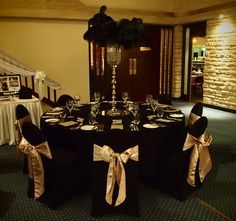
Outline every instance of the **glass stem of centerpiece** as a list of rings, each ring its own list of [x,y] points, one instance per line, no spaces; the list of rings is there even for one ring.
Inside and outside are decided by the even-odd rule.
[[[108,64],[112,67],[112,82],[111,80],[112,88],[112,108],[109,112],[110,115],[119,115],[119,111],[116,108],[116,69],[121,60],[121,48],[116,44],[108,44],[107,47],[107,60]]]

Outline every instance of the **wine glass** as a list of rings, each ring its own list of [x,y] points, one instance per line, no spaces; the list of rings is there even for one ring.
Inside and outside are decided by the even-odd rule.
[[[156,110],[156,114],[157,118],[162,118],[164,114],[164,113],[162,108],[158,106]]]
[[[139,109],[139,105],[136,103],[130,103],[129,105],[129,109],[132,114],[133,114],[134,118],[134,121],[133,119],[132,123],[137,126],[138,123],[139,125],[139,119],[138,115]]]
[[[94,99],[96,103],[99,103],[100,99],[100,92],[94,92]]]
[[[66,106],[69,111],[69,115],[71,116],[72,111],[74,107],[74,100],[69,100],[67,101],[66,102]]]
[[[80,99],[81,99],[80,95],[75,95],[74,98],[74,103],[75,107],[79,107]]]
[[[158,106],[158,101],[153,99],[151,102],[151,105],[154,115],[156,111]]]
[[[90,118],[89,121],[90,124],[94,125],[98,123],[96,120],[96,117],[99,111],[99,109],[100,105],[97,103],[93,104],[91,104]]]
[[[153,99],[153,96],[151,94],[147,94],[146,97],[146,101],[148,105],[149,106],[150,106]],[[150,108],[149,107],[149,109],[150,109]]]
[[[124,102],[125,106],[124,104],[125,108],[127,105],[128,96],[128,92],[122,92],[122,98]]]

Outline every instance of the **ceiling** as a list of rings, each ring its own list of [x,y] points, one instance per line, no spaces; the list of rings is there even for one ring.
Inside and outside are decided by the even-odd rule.
[[[0,18],[36,18],[59,19],[82,20],[87,20],[99,11],[100,6],[106,5],[107,9],[106,13],[116,19],[138,17],[143,19],[145,23],[166,24],[178,24],[194,22],[218,17],[221,14],[228,16],[236,15],[236,0],[161,0],[0,0]]]

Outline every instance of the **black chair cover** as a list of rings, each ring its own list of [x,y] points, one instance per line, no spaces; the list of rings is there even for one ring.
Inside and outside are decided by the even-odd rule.
[[[16,107],[16,119],[19,120],[31,114],[29,112],[28,110],[24,105],[20,104],[19,103]]]
[[[191,111],[191,113],[193,113],[201,117],[203,113],[203,104],[201,102],[197,102],[199,103],[196,103],[193,107]]]
[[[66,106],[66,102],[69,100],[73,100],[73,97],[69,95],[65,94],[61,95],[58,99],[56,103],[56,106]]]
[[[45,192],[38,200],[46,204],[51,208],[56,208],[70,198],[82,191],[81,184],[82,177],[80,176],[80,172],[77,166],[77,156],[73,152],[67,151],[65,146],[65,149],[51,149],[52,159],[49,159],[41,155],[42,160],[44,169],[44,176],[45,184],[44,182]],[[37,126],[30,122],[25,122],[22,126],[22,133],[25,138],[31,145],[35,146],[42,143],[46,141],[46,138],[42,132]],[[29,177],[29,182],[27,195],[32,198],[34,197],[34,182]]]
[[[124,166],[126,173],[126,198],[124,202],[118,206],[109,205],[105,200],[107,179],[107,175],[109,163],[102,161],[93,161],[93,175],[92,206],[92,210],[91,215],[95,216],[97,215],[115,213],[122,213],[136,216],[139,215],[139,162],[135,161],[129,159]],[[138,135],[131,132],[129,133],[118,129],[114,129],[101,134],[96,137],[95,143],[100,146],[107,145],[112,148],[115,153],[121,153],[129,148],[137,145]],[[115,197],[117,194],[117,184],[115,190]]]
[[[157,100],[158,98],[158,103],[162,104],[171,105],[172,105],[171,99],[170,95],[166,94],[160,94],[159,96],[158,94]]]
[[[22,86],[21,85],[21,89],[19,91],[19,99],[32,99],[32,95],[33,93],[32,89]]]
[[[159,189],[169,194],[175,198],[182,201],[186,199],[191,192],[196,188],[190,186],[187,182],[187,177],[190,159],[192,148],[185,151],[182,151],[185,140],[187,134],[186,131],[179,148],[180,151],[170,152],[163,156],[162,169],[158,177],[159,181],[156,186]],[[200,117],[190,128],[189,133],[197,138],[202,135],[205,131],[207,127],[207,117]],[[200,185],[200,178],[198,177],[198,173],[196,173],[196,178],[197,187],[201,186]]]

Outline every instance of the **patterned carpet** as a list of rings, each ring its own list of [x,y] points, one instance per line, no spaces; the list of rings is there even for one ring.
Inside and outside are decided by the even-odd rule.
[[[22,162],[15,161],[15,146],[0,146],[0,220],[5,221],[65,221],[69,220],[73,221],[94,220],[124,221],[128,220],[169,221],[209,221],[236,220],[236,134],[235,130],[236,120],[236,115],[231,113],[226,112],[204,107],[204,115],[208,117],[209,121],[209,130],[213,137],[213,143],[210,150],[213,162],[213,168],[211,172],[204,181],[202,188],[196,191],[186,200],[182,202],[156,190],[142,184],[140,186],[140,218],[122,215],[112,215],[102,216],[95,218],[90,216],[91,206],[91,197],[89,192],[85,192],[81,195],[68,202],[58,209],[54,210],[49,209],[44,205],[26,197],[27,180],[27,176],[23,175],[21,170],[22,166]],[[182,109],[187,117],[193,104],[182,102],[177,102],[173,104]]]

